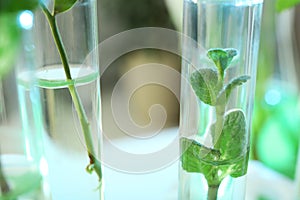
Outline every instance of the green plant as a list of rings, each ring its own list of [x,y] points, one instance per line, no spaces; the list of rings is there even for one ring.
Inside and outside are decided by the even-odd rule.
[[[20,12],[26,10],[32,10],[36,8],[38,4],[38,0],[26,0],[22,1],[14,0],[0,0],[0,25],[1,29],[0,34],[0,78],[6,74],[10,69],[13,65],[16,56],[16,52],[19,46],[19,41],[20,33],[17,21],[17,17]]]
[[[25,10],[33,10],[40,5],[48,21],[57,47],[65,73],[67,81],[74,83],[70,73],[70,69],[67,56],[56,22],[56,16],[69,10],[78,0],[55,0],[53,12],[49,11],[43,2],[36,0],[26,0],[22,1],[14,0],[0,0],[0,24],[1,28],[0,35],[0,79],[7,72],[13,64],[16,55],[15,54],[18,47],[20,34],[17,22],[17,17],[19,12]],[[99,162],[95,156],[94,148],[92,143],[90,126],[80,99],[74,84],[69,84],[69,90],[78,115],[88,151],[88,156],[90,161],[86,168],[87,172],[91,173],[94,171],[98,176],[101,185],[102,175],[100,160]],[[0,184],[0,188],[3,193],[10,193],[11,189],[6,181],[5,176],[0,166],[0,175],[1,179]]]
[[[100,161],[95,157],[95,151],[93,145],[91,130],[89,121],[87,117],[80,98],[71,75],[70,70],[67,53],[62,40],[60,34],[56,21],[56,17],[61,14],[62,14],[72,8],[77,1],[78,0],[55,0],[53,9],[52,13],[43,2],[40,5],[46,17],[50,27],[52,34],[54,40],[63,66],[66,78],[66,80],[72,84],[67,85],[74,104],[76,112],[80,121],[82,131],[84,135],[85,142],[87,147],[87,153],[90,161],[86,168],[87,172],[91,173],[95,171],[99,179],[100,185],[102,178],[102,173]]]
[[[233,59],[238,53],[236,49],[222,49],[217,48],[211,49],[207,52],[207,57],[215,63],[215,69],[209,68],[200,69],[192,73],[190,77],[190,83],[197,97],[204,103],[214,107],[216,120],[209,128],[212,138],[213,147],[207,147],[201,144],[196,140],[183,137],[181,140],[181,147],[183,151],[181,158],[182,168],[186,171],[192,173],[202,173],[206,178],[208,185],[208,199],[213,200],[217,199],[217,194],[219,186],[224,178],[229,175],[232,177],[239,177],[245,175],[247,171],[248,151],[246,123],[245,115],[241,109],[232,109],[226,112],[226,105],[233,89],[249,80],[250,76],[244,75],[234,78],[226,84],[224,79],[226,75],[226,71],[229,67]]]
[[[276,8],[279,12],[284,10],[287,9],[288,9],[297,5],[300,3],[300,0],[277,0],[276,4]]]

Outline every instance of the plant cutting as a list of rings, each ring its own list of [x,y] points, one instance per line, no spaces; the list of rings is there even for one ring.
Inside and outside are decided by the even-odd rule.
[[[44,13],[36,12],[35,15],[43,14],[48,21],[52,36],[52,38],[56,45],[56,49],[54,48],[60,56],[60,67],[65,74],[65,78],[62,81],[71,98],[74,108],[76,116],[75,117],[78,121],[74,120],[75,125],[79,124],[80,129],[78,132],[82,133],[84,140],[80,147],[85,146],[86,159],[80,159],[80,162],[86,162],[86,165],[79,165],[79,167],[73,163],[69,162],[69,157],[72,157],[72,155],[63,158],[68,161],[68,167],[71,166],[68,170],[61,170],[64,167],[58,166],[60,171],[54,171],[51,175],[56,176],[56,172],[61,172],[65,174],[77,167],[85,175],[85,166],[87,172],[96,174],[96,176],[91,178],[95,184],[91,186],[84,181],[83,185],[88,185],[91,192],[96,193],[93,197],[98,195],[101,189],[102,177],[101,167],[100,161],[96,158],[97,154],[95,145],[95,138],[92,137],[92,131],[97,127],[95,121],[97,121],[98,113],[92,113],[92,121],[91,119],[90,109],[87,111],[85,107],[88,100],[82,101],[80,92],[83,82],[87,79],[80,79],[78,82],[78,74],[74,73],[74,60],[68,59],[75,53],[65,45],[61,36],[61,27],[58,26],[57,21],[60,21],[64,15],[69,15],[70,9],[76,7],[78,12],[78,7],[82,8],[86,5],[90,6],[89,2],[84,2],[84,6],[81,6],[83,1],[72,1],[56,0],[53,5],[54,7],[49,9],[43,2],[39,2],[36,0],[27,0],[22,3],[14,0],[10,1],[0,0],[0,20],[3,31],[0,32],[0,41],[7,41],[0,44],[0,72],[1,76],[7,72],[11,64],[12,66],[11,60],[15,59],[13,52],[16,48],[20,34],[17,27],[17,23],[13,23],[18,15],[18,11],[25,9],[33,10],[36,6],[40,5],[41,9]],[[22,116],[26,116],[23,123],[26,124],[27,122],[32,124],[25,126],[26,130],[21,130],[29,135],[24,136],[29,142],[31,137],[36,137],[31,125],[38,123],[38,126],[41,127],[44,116],[39,114],[40,104],[39,99],[32,98],[39,93],[39,90],[43,92],[47,90],[49,93],[51,85],[57,83],[42,79],[37,75],[41,72],[38,70],[35,72],[39,80],[35,83],[37,87],[28,87],[32,82],[28,78],[27,68],[23,65],[21,71],[17,73],[18,77],[17,84],[18,92],[21,93],[20,106],[25,113],[22,113]],[[6,193],[5,198],[16,198],[21,197],[27,188],[32,186],[36,179],[33,179],[33,174],[26,173],[24,177],[22,176],[13,177],[7,173],[9,169],[5,166],[5,162],[1,162],[0,174],[1,178],[1,188],[2,194]],[[93,84],[98,85],[96,80],[98,76],[95,70],[88,82],[89,83],[93,81]],[[41,150],[31,146],[30,147],[30,156],[35,155],[36,150]],[[82,179],[78,179],[79,175],[76,170],[76,173],[72,173],[73,177],[68,177],[69,180],[75,177],[80,181]],[[37,42],[43,44],[49,48],[47,44],[48,40],[41,39]],[[31,61],[29,71],[35,68],[35,62]],[[87,18],[94,13],[90,14],[89,6],[88,9],[83,9],[88,13]],[[54,107],[47,107],[47,111],[52,114],[52,108],[55,109]],[[27,116],[26,112],[30,112],[32,107],[34,114]],[[80,45],[80,50],[84,49],[84,45],[81,40]],[[35,58],[40,58],[45,55],[35,54]],[[50,84],[47,86],[41,85],[40,82]],[[77,155],[78,150],[72,152],[74,156]],[[60,91],[60,89],[55,88],[51,91]],[[31,116],[34,117],[34,121],[29,121]],[[37,17],[34,21],[38,21],[42,17]],[[81,56],[83,57],[87,56],[84,51]],[[66,119],[72,119],[72,115],[65,118]],[[28,178],[32,184],[23,184],[28,182]],[[47,56],[51,56],[47,48]],[[34,59],[34,57],[26,57],[26,59]],[[61,154],[55,156],[55,158],[60,158]],[[31,34],[28,29],[25,34]],[[73,43],[77,43],[77,39],[71,42]],[[55,75],[59,78],[60,76],[57,72]],[[34,101],[31,108],[30,101]],[[45,134],[41,130],[38,134]],[[97,186],[99,186],[100,190],[95,190]],[[95,105],[98,106],[97,101],[94,101]],[[11,44],[13,45],[3,47],[3,45],[8,45]],[[60,134],[66,134],[62,130]],[[82,184],[76,184],[82,188]],[[64,198],[63,196],[59,196],[56,198]],[[84,193],[83,188],[80,194]],[[95,86],[97,94],[99,94],[97,89]],[[96,96],[96,92],[91,93]],[[47,101],[43,99],[42,103]],[[79,81],[81,84],[76,85]],[[48,26],[44,22],[43,25]],[[39,31],[35,30],[35,34]],[[46,71],[50,71],[48,67]],[[50,166],[50,162],[48,162],[48,166]],[[18,187],[20,183],[22,187]],[[15,14],[14,9],[17,9]],[[35,44],[35,47],[40,46]],[[11,24],[7,23],[5,22],[11,22]],[[71,137],[72,133],[68,135]],[[86,179],[90,178],[88,175]],[[61,190],[64,191],[66,187]],[[44,119],[46,122],[48,119]]]
[[[103,199],[102,173],[100,160],[101,134],[100,107],[100,83],[98,56],[96,46],[98,44],[97,39],[96,0],[68,1],[56,0],[49,3],[44,1],[40,2],[40,9],[34,13],[32,32],[29,33],[34,35],[32,42],[35,48],[35,55],[31,57],[33,61],[30,70],[23,70],[18,75],[18,85],[23,98],[21,100],[23,104],[31,101],[29,93],[39,94],[40,98],[35,101],[40,104],[32,108],[41,110],[42,114],[37,118],[42,131],[39,132],[43,150],[43,157],[47,162],[43,172],[47,173],[47,181],[51,190],[51,199],[67,198],[78,199]],[[34,77],[28,78],[27,73],[32,73]],[[27,85],[33,85],[30,89]]]
[[[207,200],[216,200],[219,186],[224,178],[228,176],[235,178],[245,175],[247,171],[248,151],[246,128],[246,121],[244,112],[240,109],[231,109],[226,111],[226,107],[232,92],[235,88],[243,84],[249,80],[251,76],[245,75],[239,76],[234,78],[228,82],[225,82],[226,72],[230,67],[233,60],[238,54],[237,49],[227,48],[229,49],[214,48],[207,51],[207,56],[214,64],[216,68],[206,68],[200,69],[192,73],[190,77],[190,83],[198,99],[204,103],[214,108],[215,114],[215,119],[214,123],[209,125],[208,131],[212,137],[211,139],[212,146],[206,146],[202,144],[197,140],[197,136],[194,138],[181,137],[181,147],[183,150],[181,157],[182,168],[187,172],[192,173],[201,173],[205,176],[208,186]]]
[[[97,174],[99,182],[101,188],[102,174],[101,165],[100,161],[95,157],[96,153],[94,149],[91,130],[90,123],[86,115],[86,112],[84,108],[81,100],[77,90],[75,86],[75,81],[71,75],[70,66],[68,59],[68,55],[65,48],[57,25],[56,18],[60,15],[66,12],[70,9],[76,4],[77,0],[55,0],[53,9],[52,13],[43,2],[40,5],[45,15],[50,27],[53,38],[59,54],[66,78],[66,82],[68,82],[68,89],[72,99],[78,118],[80,122],[81,130],[84,136],[84,140],[86,145],[87,151],[87,155],[89,159],[89,162],[86,168],[87,172],[90,173],[94,172]]]
[[[35,79],[35,87],[31,90],[37,90],[41,97],[40,105],[43,113],[41,126],[43,126],[44,130],[41,137],[43,143],[44,155],[47,162],[48,180],[51,191],[51,195],[53,199],[70,198],[75,199],[102,199],[103,195],[102,176],[101,164],[99,158],[100,154],[101,138],[100,133],[101,129],[100,116],[100,79],[99,75],[98,54],[95,50],[97,43],[96,4],[96,0],[70,1],[60,1],[56,0],[47,5],[45,2],[40,2],[40,10],[35,13],[34,24],[35,43],[37,56],[36,65],[34,69]],[[19,77],[19,84],[27,86],[26,74],[22,73]],[[69,187],[70,183],[74,186]],[[63,168],[69,170],[60,170]]]

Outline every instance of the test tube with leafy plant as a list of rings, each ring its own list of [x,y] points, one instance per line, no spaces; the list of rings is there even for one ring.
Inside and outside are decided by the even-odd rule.
[[[250,137],[255,88],[260,29],[263,0],[200,0],[196,1],[190,0],[184,0],[183,19],[183,33],[188,37],[183,37],[182,44],[182,52],[183,56],[181,69],[182,75],[181,87],[180,120],[179,130],[180,134],[179,195],[179,199],[186,200],[240,200],[245,198],[246,177],[249,154]]]
[[[205,176],[208,186],[208,200],[213,200],[217,199],[217,195],[218,189],[222,181],[227,175],[236,178],[245,175],[247,171],[248,151],[249,144],[248,144],[245,114],[242,109],[231,109],[226,111],[226,106],[232,91],[236,88],[249,80],[250,76],[246,75],[242,75],[232,79],[226,84],[224,80],[226,75],[226,71],[230,66],[233,59],[239,52],[235,49],[210,49],[207,54],[208,58],[215,64],[215,68],[206,68],[200,69],[192,73],[190,77],[190,83],[198,99],[204,103],[214,107],[216,119],[214,123],[209,126],[209,131],[212,137],[212,147],[208,147],[200,143],[196,140],[183,137],[181,139],[181,147],[183,150],[181,157],[182,168],[189,173],[201,173]]]

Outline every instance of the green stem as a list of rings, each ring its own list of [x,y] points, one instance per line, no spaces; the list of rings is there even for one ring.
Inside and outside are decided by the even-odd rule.
[[[90,160],[90,165],[94,165],[95,172],[96,172],[98,176],[100,181],[101,181],[102,176],[102,172],[101,168],[100,163],[95,156],[95,155],[92,138],[91,137],[91,133],[90,124],[88,120],[84,109],[77,91],[74,85],[72,84],[70,85],[69,86],[69,90],[72,97],[75,108],[76,111],[79,118],[82,130],[84,134],[84,136],[88,151],[88,155]]]
[[[213,141],[214,149],[220,150],[218,149],[220,148],[218,140],[220,139],[220,135],[222,134],[224,123],[224,117],[226,106],[225,104],[221,103],[221,104],[216,106],[215,109],[216,118],[215,127],[213,135]],[[212,170],[211,177],[211,178],[213,181],[213,185],[209,184],[208,199],[209,200],[213,200],[217,199],[217,193],[219,185],[220,185],[223,178],[221,178],[218,174],[218,170]]]
[[[208,188],[207,200],[217,200],[218,194],[218,189],[220,185],[209,185]]]
[[[49,11],[45,6],[46,5],[41,4],[42,9],[46,16],[49,23],[56,46],[60,56],[61,60],[65,73],[67,81],[71,83],[68,87],[71,96],[81,125],[82,132],[83,132],[86,145],[88,153],[88,156],[90,160],[90,166],[93,166],[93,168],[97,174],[100,182],[101,182],[102,176],[102,172],[100,163],[95,156],[96,155],[94,151],[93,142],[91,136],[91,131],[90,124],[87,117],[83,106],[71,76],[70,69],[66,52],[60,35],[57,27],[55,15],[52,15]]]
[[[61,60],[63,65],[67,80],[72,80],[72,75],[71,77],[70,69],[66,53],[57,27],[55,15],[52,15],[43,3],[41,3],[41,6],[43,11],[46,16],[52,32],[53,38],[57,47]]]
[[[213,144],[216,145],[217,141],[215,140],[218,140],[221,134],[223,129],[224,117],[225,109],[225,105],[223,104],[216,106],[215,110],[216,116],[215,130],[213,134],[214,134],[213,137],[214,141],[213,139]]]

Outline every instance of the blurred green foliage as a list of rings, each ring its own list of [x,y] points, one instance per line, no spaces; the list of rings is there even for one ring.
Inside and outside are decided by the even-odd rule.
[[[276,5],[277,12],[278,11],[282,11],[286,9],[288,9],[292,7],[298,5],[296,4],[300,3],[300,0],[277,0]]]
[[[38,5],[39,1],[37,0],[0,0],[0,39],[0,78],[6,74],[12,67],[15,61],[16,57],[16,53],[19,46],[20,33],[18,21],[18,15],[20,11],[27,10],[31,10],[35,9]]]
[[[6,74],[9,71],[13,64],[15,60],[15,55],[19,45],[20,32],[18,26],[17,19],[17,15],[14,13],[0,13],[0,25],[1,29],[0,34],[0,78]]]
[[[277,26],[276,21],[278,12],[291,7],[300,1],[279,0],[275,1],[264,1],[264,9],[262,21],[262,26],[260,44],[255,102],[254,107],[252,132],[251,153],[252,158],[260,161],[267,166],[291,179],[295,178],[295,173],[297,160],[300,131],[299,133],[300,116],[298,104],[299,99],[298,95],[297,86],[291,86],[282,81],[278,61],[282,55],[278,54],[278,39],[276,34]]]
[[[256,135],[255,146],[255,150],[254,148],[256,158],[272,169],[292,179],[295,179],[295,174],[299,143],[299,134],[300,114],[296,111],[298,102],[298,96],[290,90],[284,87],[279,83],[280,85],[274,83],[273,87],[268,89],[263,99],[256,99],[253,120],[253,131]],[[274,102],[267,102],[272,101]]]
[[[39,0],[0,0],[0,12],[1,14],[9,12],[18,12],[24,10],[32,10],[38,6]]]

